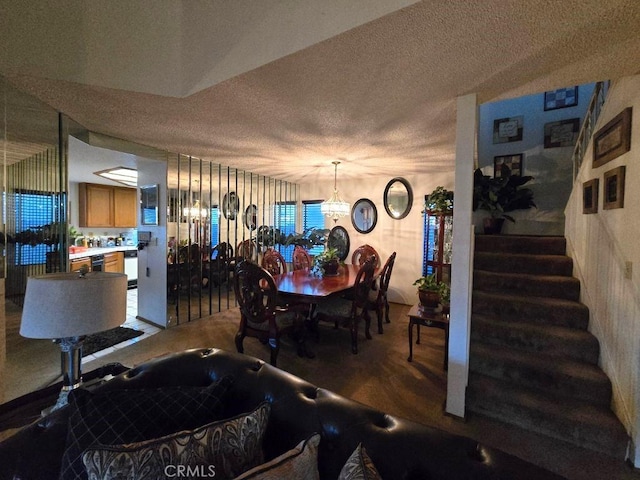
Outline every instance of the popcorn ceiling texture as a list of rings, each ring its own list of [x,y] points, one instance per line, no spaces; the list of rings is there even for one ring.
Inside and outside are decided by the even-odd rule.
[[[340,180],[374,176],[453,171],[455,152],[456,97],[476,92],[480,103],[638,73],[640,56],[640,3],[634,0],[528,1],[491,0],[480,2],[427,1],[416,3],[274,60],[227,79],[182,98],[127,91],[86,84],[81,71],[72,82],[32,76],[34,70],[6,72],[9,80],[94,131],[175,152],[188,154],[257,173],[301,183],[332,179],[331,160],[340,159]],[[194,67],[183,74],[200,86],[206,78],[213,78],[216,65],[203,66],[199,75]],[[123,76],[140,74],[134,66],[121,72]],[[170,63],[163,67],[168,72],[185,66]],[[231,61],[235,50],[229,47],[225,64]],[[109,63],[108,51],[100,61]],[[274,28],[268,35],[279,35]]]

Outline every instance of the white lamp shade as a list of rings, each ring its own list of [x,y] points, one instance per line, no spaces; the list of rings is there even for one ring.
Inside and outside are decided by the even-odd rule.
[[[126,321],[127,276],[121,273],[101,272],[91,272],[82,277],[76,272],[50,274],[28,278],[25,296],[20,333],[23,337],[32,338],[54,339],[86,335],[103,331],[119,326]]]

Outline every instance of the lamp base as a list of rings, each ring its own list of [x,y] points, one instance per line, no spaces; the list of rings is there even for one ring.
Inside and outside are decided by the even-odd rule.
[[[81,369],[82,345],[86,336],[74,336],[57,339],[55,343],[59,343],[61,350],[61,365],[63,380],[63,385],[56,404],[42,413],[49,413],[68,404],[68,396],[71,391],[79,387],[82,383],[82,371]]]

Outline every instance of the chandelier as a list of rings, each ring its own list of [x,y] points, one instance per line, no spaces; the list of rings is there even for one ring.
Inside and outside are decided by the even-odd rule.
[[[340,162],[335,160],[333,163],[335,167],[334,180],[334,190],[332,196],[321,204],[321,212],[326,216],[332,218],[337,223],[338,218],[349,215],[351,205],[340,198],[337,188],[337,167]]]

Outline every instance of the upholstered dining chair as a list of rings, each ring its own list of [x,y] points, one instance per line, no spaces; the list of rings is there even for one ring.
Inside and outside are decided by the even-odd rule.
[[[293,256],[293,270],[311,269],[313,265],[312,257],[309,253],[304,247],[298,245],[294,247]]]
[[[243,343],[245,336],[253,337],[270,346],[270,364],[276,366],[282,335],[290,333],[297,337],[298,347],[298,353],[301,357],[305,353],[303,321],[299,309],[282,307],[277,305],[278,290],[273,278],[269,272],[260,266],[250,261],[242,261],[235,267],[234,278],[234,285],[236,300],[238,302],[241,316],[239,328],[235,338],[236,349],[240,353],[244,352]]]
[[[384,310],[384,315],[386,323],[390,323],[389,314],[389,305],[387,295],[388,288],[396,256],[396,252],[393,252],[384,264],[376,285],[375,281],[373,287],[369,292],[368,299],[366,303],[365,308],[370,311],[375,311],[377,315],[378,327],[378,333],[383,334],[383,324],[382,319]]]
[[[377,263],[376,267],[380,267],[380,257],[377,251],[371,245],[365,244],[360,246],[353,252],[351,261],[352,265],[356,265],[360,266],[364,264],[370,256],[375,256],[377,259]]]
[[[255,241],[251,239],[246,239],[248,240],[241,241],[237,246],[236,250],[237,256],[239,260],[254,260],[256,257],[257,247]]]
[[[370,328],[370,318],[366,306],[374,278],[374,273],[378,257],[370,256],[359,269],[355,281],[354,286],[352,290],[353,294],[351,300],[338,295],[332,295],[318,303],[315,314],[315,321],[317,322],[322,320],[334,322],[334,327],[338,328],[341,322],[345,322],[350,326],[352,353],[358,354],[358,327],[361,319],[365,319],[365,335],[367,339],[371,339]]]
[[[263,256],[261,264],[272,276],[282,274],[287,272],[287,265],[285,260],[283,256],[276,250],[272,248],[268,248],[265,252]]]

